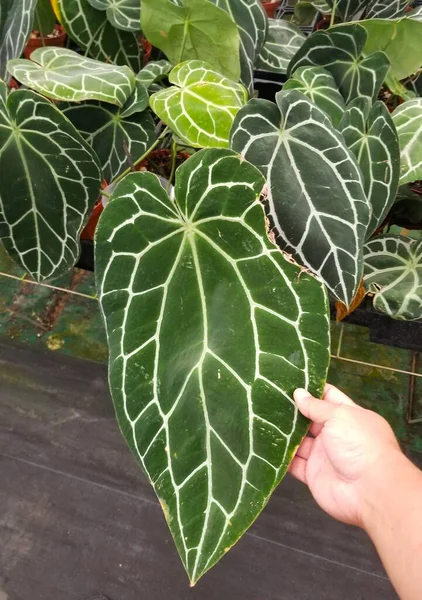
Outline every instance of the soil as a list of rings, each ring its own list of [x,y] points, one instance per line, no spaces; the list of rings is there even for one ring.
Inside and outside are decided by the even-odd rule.
[[[170,150],[159,150],[157,151],[153,151],[141,164],[137,169],[140,171],[148,171],[166,179],[170,178],[172,166],[172,158]],[[186,161],[189,156],[187,153],[182,152],[178,152],[176,163],[176,168],[177,168]]]
[[[382,101],[387,107],[390,113],[394,111],[397,107],[399,105],[403,103],[403,99],[398,96],[393,94],[386,86],[382,86],[382,87],[378,96],[378,99]]]
[[[41,36],[40,32],[37,30],[33,30],[30,35],[30,40],[36,39],[40,39],[41,40],[42,38],[46,39],[51,39],[59,37],[63,35],[62,31],[59,30],[61,29],[55,28],[52,32],[43,36]]]

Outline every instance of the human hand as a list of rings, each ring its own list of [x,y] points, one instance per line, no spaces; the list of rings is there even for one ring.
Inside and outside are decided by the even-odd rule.
[[[401,452],[397,441],[387,421],[379,415],[356,405],[350,398],[333,386],[327,385],[324,390],[323,401],[313,398],[306,390],[299,389],[295,391],[294,398],[300,412],[312,421],[310,432],[314,437],[306,437],[298,449],[289,469],[291,474],[308,485],[315,500],[330,516],[346,523],[363,526],[367,504],[371,502],[367,492],[372,488],[370,481],[382,471],[385,471]]]

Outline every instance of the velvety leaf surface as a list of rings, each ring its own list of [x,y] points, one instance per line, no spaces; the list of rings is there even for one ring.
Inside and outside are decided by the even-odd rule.
[[[73,126],[53,104],[32,91],[22,90],[11,93],[7,98],[5,84],[0,81],[0,182],[0,236],[8,252],[37,281],[57,277],[65,272],[74,265],[79,255],[79,233],[99,193],[101,182],[100,170],[93,152]]]
[[[183,142],[194,147],[229,147],[229,137],[234,118],[238,111],[247,101],[247,91],[242,85],[229,80],[214,70],[212,66],[200,61],[186,61],[173,69],[169,76],[169,80],[173,86],[153,94],[150,99],[150,103],[153,110],[180,138]]]
[[[55,15],[50,0],[37,0],[34,15],[34,23],[33,27],[42,35],[46,36],[52,32],[54,28],[56,21]]]
[[[329,118],[305,96],[296,90],[281,91],[276,95],[277,105],[264,100],[252,100],[238,112],[231,134],[231,147],[260,169],[267,179],[268,211],[275,229],[278,244],[293,253],[295,259],[318,275],[325,283],[334,296],[348,306],[356,294],[363,272],[363,245],[369,218],[369,205],[364,192],[362,177],[354,156],[347,148],[342,137],[333,127]]]
[[[103,63],[99,61],[83,57],[74,51],[63,48],[49,47],[44,47],[36,49],[31,55],[31,60],[21,59],[16,59],[9,61],[8,68],[10,73],[21,83],[51,99],[76,102],[87,100],[99,100],[122,107],[133,92],[135,85],[135,76],[129,67]]]
[[[93,58],[108,63],[112,62],[116,64],[129,66],[137,73],[142,67],[142,59],[143,55],[139,40],[139,33],[124,31],[117,29],[109,22],[106,12],[95,9],[87,0],[51,0],[58,19],[65,29],[69,37],[73,40]]]
[[[168,59],[174,66],[184,61],[195,59],[207,62],[216,70],[225,76],[237,82],[240,76],[239,35],[237,26],[226,12],[208,1],[200,0],[180,0],[179,5],[174,3],[170,0],[142,0],[141,24],[143,32],[152,45],[162,50]]]
[[[8,61],[20,56],[25,46],[28,37],[31,32],[35,7],[38,1],[34,0],[2,0],[0,6],[0,79],[5,79],[8,77],[7,66]]]
[[[141,0],[88,0],[92,7],[98,10],[106,11],[107,18],[112,25],[118,29],[129,31],[140,32]]]
[[[301,67],[293,73],[291,77],[283,86],[283,90],[295,89],[301,92],[326,113],[330,117],[333,124],[337,126],[343,116],[345,108],[345,102],[342,96],[337,89],[337,85],[333,77],[327,70],[320,67]]]
[[[365,19],[370,19],[374,18],[381,19],[391,19],[401,17],[405,15],[407,7],[412,4],[412,0],[374,0],[365,14]]]
[[[364,178],[364,189],[372,208],[372,213],[367,232],[368,239],[382,223],[395,200],[398,188],[400,169],[400,152],[397,133],[391,116],[385,104],[379,101],[372,106],[368,98],[357,98],[349,105],[339,126],[339,130],[342,134],[349,149],[353,151],[356,157]]]
[[[318,31],[307,38],[290,63],[287,73],[289,77],[297,69],[302,66],[319,66],[324,68],[332,74],[347,104],[357,97],[366,96],[373,101],[376,99],[389,68],[389,62],[384,52],[368,52],[368,56],[363,57],[362,53],[367,40],[367,34],[364,28],[359,24],[349,24],[340,25],[326,31]]]
[[[398,106],[393,113],[392,118],[398,133],[401,157],[401,170],[400,183],[402,184],[422,179],[422,98],[415,98],[404,103]]]
[[[355,16],[359,13],[369,4],[370,4],[371,0],[338,0],[335,2],[335,0],[326,0],[327,4],[329,5],[332,11],[335,3],[335,6],[336,14],[340,15],[343,21],[350,21]]]
[[[365,247],[365,282],[370,291],[375,292],[374,304],[375,308],[393,318],[403,320],[416,320],[422,318],[422,241],[417,241],[403,236],[393,235],[382,235],[368,242]]]
[[[122,108],[121,113],[120,113],[122,117],[127,117],[133,114],[144,111],[149,105],[149,95],[146,86],[137,79],[135,81],[135,86],[133,91]]]
[[[96,235],[96,265],[97,287],[108,333],[110,353],[109,375],[113,399],[123,436],[147,474],[159,498],[180,556],[193,584],[223,556],[253,522],[284,475],[296,449],[309,425],[299,414],[291,398],[295,388],[302,385],[318,396],[324,385],[329,357],[327,298],[322,284],[287,260],[267,238],[263,209],[258,197],[265,180],[255,168],[229,150],[215,149],[196,153],[176,171],[175,199],[170,199],[157,177],[149,173],[130,174],[118,185],[101,218]]]
[[[282,19],[269,19],[269,24],[267,37],[258,59],[257,64],[257,68],[271,72],[286,73],[290,61],[304,42],[306,38],[300,29],[294,24]]]
[[[158,61],[152,61],[147,64],[136,76],[136,80],[144,85],[148,88],[154,83],[169,74],[173,67],[169,61],[163,60]]]

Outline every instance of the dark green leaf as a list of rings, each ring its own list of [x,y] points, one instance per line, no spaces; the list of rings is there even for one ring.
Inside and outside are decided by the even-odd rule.
[[[370,6],[368,11],[365,14],[365,19],[370,19],[374,18],[381,19],[391,19],[401,17],[405,15],[407,7],[412,4],[413,0],[375,0]]]
[[[34,12],[36,4],[36,0],[1,0],[0,11],[0,79],[7,79],[9,76],[7,70],[7,64],[9,60],[16,58],[20,56],[24,48],[32,28]]]
[[[269,27],[268,34],[257,63],[258,68],[271,72],[286,73],[290,61],[304,42],[306,37],[296,25],[282,19],[269,19]]]
[[[136,76],[136,80],[143,84],[148,88],[154,83],[158,81],[168,75],[173,68],[170,62],[165,60],[161,60],[159,61],[153,61],[149,62],[147,66],[142,69]]]
[[[401,172],[400,183],[403,184],[422,179],[422,98],[415,98],[400,105],[396,108],[392,115],[393,120],[398,133],[401,156]]]
[[[101,11],[106,11],[107,18],[112,25],[118,29],[129,31],[140,32],[141,0],[88,0],[92,7]]]
[[[56,21],[53,9],[50,0],[37,0],[36,5],[35,11],[34,26],[37,31],[43,36],[49,35],[53,31]]]

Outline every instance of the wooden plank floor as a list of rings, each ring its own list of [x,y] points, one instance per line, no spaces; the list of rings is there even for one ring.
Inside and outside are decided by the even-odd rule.
[[[111,600],[391,600],[397,598],[370,542],[362,531],[333,521],[318,508],[305,487],[288,476],[275,493],[267,508],[243,539],[194,588],[190,588],[154,494],[134,461],[117,428],[107,387],[105,368],[101,365],[0,342],[0,600],[85,600],[102,595]]]

